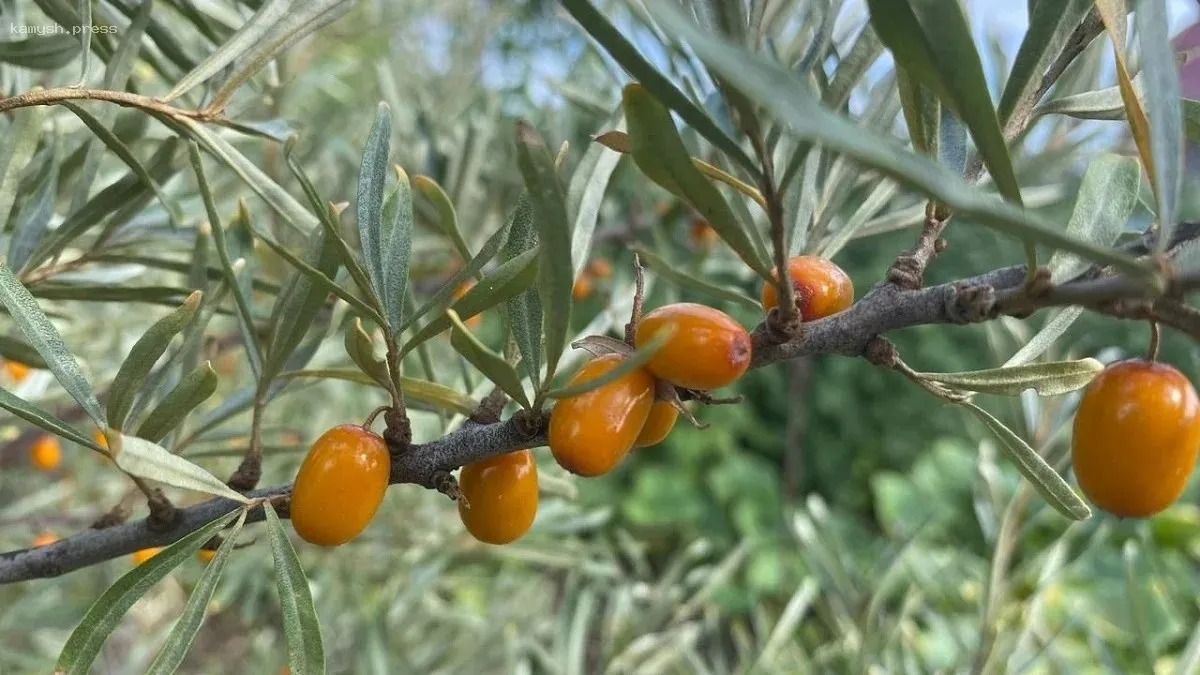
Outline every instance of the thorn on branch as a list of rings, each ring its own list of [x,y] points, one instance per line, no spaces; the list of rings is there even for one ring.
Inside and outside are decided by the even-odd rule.
[[[490,393],[481,401],[479,405],[471,415],[469,419],[478,424],[488,424],[495,423],[500,421],[502,411],[508,400],[507,394],[500,387],[494,387]]]
[[[634,252],[635,292],[630,320],[625,327],[625,342],[632,347],[635,343],[636,329],[642,317],[644,298],[644,269],[638,254]]]
[[[889,269],[886,277],[888,282],[904,290],[915,290],[921,288],[924,284],[923,276],[928,265],[935,257],[947,248],[947,241],[941,236],[949,217],[949,210],[942,210],[931,202],[927,209],[926,219],[921,232],[914,247],[898,256]]]

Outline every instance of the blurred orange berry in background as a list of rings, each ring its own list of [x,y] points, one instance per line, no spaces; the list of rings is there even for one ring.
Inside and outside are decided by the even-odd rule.
[[[712,246],[720,239],[715,229],[703,218],[697,218],[692,221],[690,235],[691,240],[694,245],[699,248],[708,248]]]
[[[581,301],[587,299],[591,295],[593,287],[593,283],[590,276],[585,271],[575,282],[572,289],[572,296],[575,301]]]
[[[611,264],[606,258],[594,258],[588,264],[585,269],[588,274],[597,279],[609,279],[612,275],[613,269]]]
[[[41,434],[34,442],[30,450],[32,464],[42,471],[53,471],[61,464],[62,454],[61,445],[57,437],[49,434]]]
[[[4,370],[8,380],[14,384],[19,383],[27,377],[32,369],[28,366],[19,362],[6,359],[2,361]]]
[[[476,285],[476,280],[468,279],[461,284],[453,293],[453,299],[457,300],[463,296]],[[478,314],[463,319],[463,323],[469,328],[473,329],[478,327],[482,320],[482,314]]]
[[[153,547],[151,548],[141,549],[131,554],[131,559],[134,565],[140,565],[156,555],[162,550],[162,547]]]
[[[51,533],[47,532],[41,532],[33,539],[32,546],[35,547],[39,547],[54,543],[54,542],[58,541],[58,537]]]

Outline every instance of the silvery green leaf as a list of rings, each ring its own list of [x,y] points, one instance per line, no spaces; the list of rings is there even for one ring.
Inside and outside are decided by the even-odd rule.
[[[249,503],[249,499],[231,489],[209,472],[195,464],[170,452],[153,442],[133,436],[109,433],[110,449],[119,468],[133,475],[152,480],[183,489],[201,492],[227,498],[243,503]]]
[[[265,502],[267,531],[275,567],[275,578],[283,617],[284,631],[288,646],[290,671],[295,675],[322,675],[325,671],[325,660],[321,631],[307,579],[285,529],[270,503]]]
[[[1087,385],[1105,366],[1091,357],[1079,360],[1021,365],[974,371],[951,373],[920,373],[921,377],[961,390],[1012,396],[1017,395],[1028,389],[1033,389],[1041,396],[1053,396],[1077,390]]]

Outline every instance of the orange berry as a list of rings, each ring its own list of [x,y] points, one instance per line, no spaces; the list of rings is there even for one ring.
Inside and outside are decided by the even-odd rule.
[[[453,300],[458,300],[475,286],[476,282],[472,279],[468,279],[461,284],[453,293]],[[483,319],[481,314],[477,314],[463,319],[463,323],[469,328],[477,328]]]
[[[31,462],[39,469],[45,471],[53,471],[61,464],[62,454],[61,445],[56,436],[48,434],[43,434],[31,445]]]
[[[830,260],[814,256],[795,256],[788,261],[788,272],[794,291],[795,303],[803,321],[814,321],[843,311],[854,302],[854,287],[851,279],[841,268]],[[762,288],[761,299],[764,310],[768,311],[778,305],[777,289],[774,284],[766,283]]]
[[[723,387],[737,380],[749,366],[752,354],[751,340],[747,331],[731,317],[716,309],[695,303],[678,303],[661,307],[645,315],[636,327],[635,344],[640,348],[664,330],[674,330],[665,345],[651,357],[646,367],[654,376],[684,388],[706,390]]]
[[[33,547],[39,547],[54,543],[54,542],[58,541],[58,537],[49,532],[43,532],[35,536],[32,543]]]
[[[19,383],[25,379],[29,374],[31,370],[30,366],[11,360],[3,360],[3,366],[5,371],[10,382],[14,383]]]
[[[590,276],[585,271],[574,283],[572,290],[572,296],[575,301],[582,301],[590,297],[593,287],[593,283]]]
[[[200,549],[197,554],[200,560],[204,562],[210,562],[214,558],[216,554],[216,550],[206,549]]]
[[[588,264],[585,269],[588,274],[597,279],[607,279],[611,277],[613,272],[611,263],[606,258],[593,258]]]
[[[361,426],[349,424],[330,428],[313,443],[300,468],[293,487],[291,501],[291,520],[295,530],[305,541],[324,546],[336,546],[353,539],[369,524],[380,504],[389,483],[390,457],[386,444],[380,436]]]
[[[110,449],[107,437],[104,431],[98,428],[93,433],[93,440],[101,447],[107,450]]]
[[[655,445],[663,441],[674,427],[678,417],[678,410],[669,402],[662,400],[655,400],[647,420],[634,444],[635,448],[645,447]]]
[[[561,467],[575,474],[589,477],[601,475],[613,469],[631,449],[646,422],[653,404],[655,381],[645,369],[638,368],[604,385],[578,395],[561,399],[552,410],[548,437],[550,450]],[[600,377],[620,364],[624,357],[615,353],[595,358],[584,365],[569,383],[573,385]]]
[[[719,237],[716,231],[707,221],[702,218],[697,218],[692,221],[690,236],[694,245],[700,248],[707,248],[712,246],[718,241]]]
[[[131,560],[136,565],[140,565],[156,555],[162,550],[162,547],[153,547],[151,548],[141,549],[131,554]]]
[[[532,451],[525,449],[489,458],[463,467],[459,477],[459,485],[464,499],[458,501],[459,515],[468,532],[477,540],[491,544],[506,544],[519,538],[531,527],[536,515],[538,504],[538,490],[537,469]]]
[[[1141,360],[1127,360],[1110,365],[1091,382],[1083,394],[1073,425],[1072,462],[1077,481],[1089,499],[1104,510],[1121,517],[1147,517],[1165,509],[1182,493],[1194,468],[1200,448],[1200,400],[1188,379],[1172,366]]]

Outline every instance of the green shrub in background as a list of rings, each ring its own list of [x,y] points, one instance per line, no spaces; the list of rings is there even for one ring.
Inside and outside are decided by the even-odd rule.
[[[665,672],[1196,672],[1200,519],[1193,492],[1154,519],[1131,523],[1092,513],[1065,481],[1075,393],[973,396],[1004,428],[989,429],[936,374],[999,368],[1028,343],[1044,343],[1028,382],[1066,392],[1087,382],[1048,375],[1055,364],[1142,354],[1147,326],[1095,297],[1066,333],[1052,333],[1057,307],[1028,314],[1013,305],[955,327],[926,312],[901,331],[884,324],[889,301],[867,292],[887,279],[899,304],[924,292],[897,259],[921,230],[950,243],[921,273],[926,287],[1037,259],[1063,288],[1089,288],[1092,261],[1130,297],[1159,298],[1164,335],[1159,357],[1195,375],[1193,309],[1162,286],[1174,278],[1191,291],[1197,193],[1175,160],[1198,104],[1177,96],[1163,1],[1031,3],[1031,30],[987,81],[958,2],[943,0],[849,3],[817,1],[427,4],[341,0],[249,3],[33,1],[0,4],[10,24],[65,26],[67,34],[20,34],[0,43],[0,305],[0,356],[38,368],[0,394],[0,582],[0,672],[279,672]],[[389,406],[394,479],[453,493],[453,478],[429,472],[413,452],[459,467],[465,447],[516,448],[467,439],[517,430],[534,446],[554,389],[583,357],[568,345],[586,334],[620,335],[634,303],[634,250],[647,266],[647,308],[682,300],[708,303],[755,327],[762,273],[788,253],[834,256],[856,281],[860,303],[841,318],[777,328],[802,357],[779,359],[761,324],[755,348],[770,362],[737,383],[738,404],[690,406],[707,429],[681,422],[664,444],[635,451],[607,477],[579,481],[539,452],[542,499],[536,526],[516,544],[490,548],[468,538],[446,496],[411,485],[391,489],[370,528],[337,551],[290,543],[285,497],[306,448],[323,430]],[[1125,20],[1136,29],[1118,57],[1136,54],[1145,86],[1140,104],[1100,78]],[[1132,248],[1153,220],[1182,237],[1171,278]],[[462,304],[486,307],[473,342],[443,314],[458,287],[476,272],[482,277]],[[49,473],[29,466],[27,450],[46,430],[62,438],[65,460]],[[466,423],[495,385],[516,398],[487,426]],[[614,267],[587,297],[570,298],[572,283],[592,258]],[[873,326],[882,326],[902,361],[862,359]],[[703,246],[690,232],[701,215],[723,240]],[[1035,303],[1059,304],[1017,284],[994,289]],[[127,554],[161,544],[167,548],[135,567]],[[103,426],[117,449],[115,465],[93,432]],[[1026,481],[1011,458],[1041,470]],[[42,531],[61,540],[27,550]],[[211,563],[194,552],[221,544]]]

